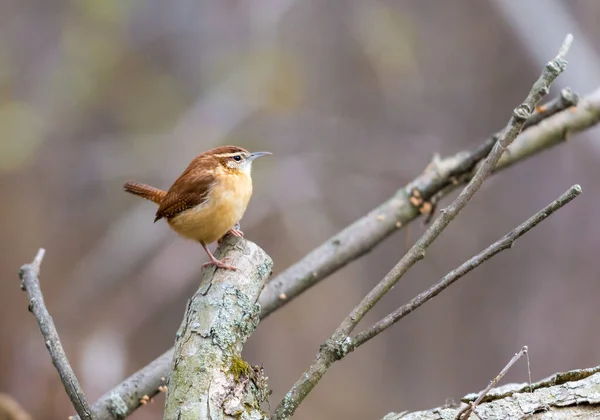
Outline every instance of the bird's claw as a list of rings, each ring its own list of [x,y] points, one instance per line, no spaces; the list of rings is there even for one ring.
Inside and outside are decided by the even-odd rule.
[[[225,233],[222,237],[217,240],[217,244],[220,245],[228,234],[230,234],[234,236],[242,238],[244,237],[244,233],[239,229],[240,225],[236,223],[236,225]]]
[[[233,229],[230,229],[228,233],[229,233],[235,236],[240,237],[244,237],[244,233],[240,230],[235,228],[231,228]]]
[[[205,263],[201,266],[204,268],[215,266],[216,268],[220,268],[235,271],[239,270],[236,267],[226,263],[227,259],[228,258],[224,258],[221,260],[215,259]]]

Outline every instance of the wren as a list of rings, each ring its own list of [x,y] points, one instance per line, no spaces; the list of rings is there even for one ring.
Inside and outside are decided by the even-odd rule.
[[[167,191],[136,182],[125,182],[124,187],[125,191],[156,203],[158,207],[154,222],[164,218],[170,227],[180,236],[200,242],[210,260],[203,267],[213,266],[236,271],[236,267],[226,263],[226,259],[218,260],[208,248],[208,244],[219,240],[228,233],[242,237],[244,232],[236,228],[245,212],[253,191],[251,173],[253,161],[257,158],[272,154],[268,152],[249,152],[243,148],[235,146],[221,146],[202,153],[192,160],[185,170]]]

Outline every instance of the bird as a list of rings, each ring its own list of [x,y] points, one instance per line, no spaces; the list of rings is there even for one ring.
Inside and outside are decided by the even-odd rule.
[[[228,233],[243,238],[243,233],[239,228],[239,223],[245,212],[253,191],[251,173],[253,161],[257,158],[273,154],[269,152],[251,152],[241,147],[229,145],[214,148],[197,155],[167,191],[146,184],[130,181],[125,182],[123,186],[125,191],[153,202],[158,205],[154,222],[165,219],[172,230],[182,237],[199,242],[209,256],[209,262],[202,264],[204,268],[211,266],[236,271],[236,267],[227,263],[226,258],[219,260],[209,250],[208,245],[223,238]]]

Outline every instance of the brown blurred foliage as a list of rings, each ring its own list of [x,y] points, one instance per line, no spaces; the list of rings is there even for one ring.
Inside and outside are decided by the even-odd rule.
[[[304,0],[223,1],[45,0],[6,0],[0,3],[0,243],[0,390],[9,393],[36,418],[64,418],[73,412],[18,286],[17,271],[42,245],[48,252],[42,270],[41,285],[70,359],[91,401],[171,346],[187,299],[199,282],[198,266],[206,259],[201,247],[175,237],[164,224],[152,225],[154,207],[121,192],[122,181],[132,178],[166,188],[194,155],[217,144],[233,143],[254,150],[271,150],[275,156],[254,166],[255,194],[242,225],[246,235],[273,256],[276,273],[379,203],[421,171],[435,152],[446,154],[474,146],[504,124],[541,69],[532,52],[549,44],[554,54],[569,28],[559,26],[568,17],[587,38],[575,38],[576,45],[586,41],[597,52],[599,3],[593,0],[536,0],[544,28],[532,13],[530,38],[523,38],[493,4],[503,0]],[[389,331],[334,366],[296,414],[298,419],[378,418],[389,411],[432,407],[483,387],[521,345],[529,345],[533,374],[538,379],[555,371],[598,364],[600,341],[588,325],[597,310],[600,229],[594,220],[600,210],[598,148],[582,139],[572,141],[493,178],[420,263],[368,318],[371,322],[399,305],[577,182],[585,195],[523,239],[517,247],[493,260]],[[289,388],[339,321],[397,260],[422,229],[417,222],[265,320],[245,348],[245,358],[252,363],[264,365],[274,391],[273,405]],[[575,54],[563,79],[581,94],[593,88],[568,74],[584,74],[598,82],[590,57]],[[133,414],[132,419],[160,419],[163,398]],[[516,368],[506,380],[526,381],[526,371]]]

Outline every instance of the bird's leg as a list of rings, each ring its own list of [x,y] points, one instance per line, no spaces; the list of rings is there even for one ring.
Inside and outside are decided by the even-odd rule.
[[[203,268],[209,267],[210,266],[214,266],[218,268],[226,269],[234,271],[237,271],[237,268],[233,266],[226,263],[226,257],[221,260],[216,259],[214,255],[212,254],[204,242],[200,242],[204,249],[208,255],[210,260],[209,262],[203,264]]]
[[[219,246],[220,245],[226,235],[230,234],[237,237],[244,237],[244,233],[240,230],[240,224],[236,222],[236,225],[225,233],[217,242]]]

